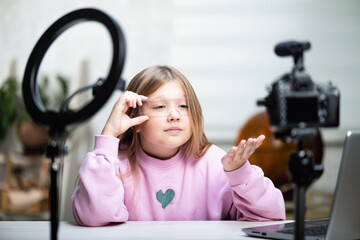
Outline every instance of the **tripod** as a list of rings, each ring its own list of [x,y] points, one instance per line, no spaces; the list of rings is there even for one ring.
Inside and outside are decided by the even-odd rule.
[[[51,139],[52,139],[47,147],[47,157],[51,159],[50,172],[50,184],[51,232],[50,236],[51,240],[57,240],[58,224],[58,176],[61,177],[62,164],[56,159],[64,154],[68,151],[64,148],[66,130],[88,119],[93,115],[104,105],[111,95],[114,89],[119,88],[123,91],[125,86],[125,81],[120,78],[124,63],[125,57],[125,40],[121,29],[117,22],[111,17],[105,13],[99,10],[91,8],[84,8],[69,13],[60,18],[47,29],[36,44],[28,60],[25,71],[22,87],[22,91],[25,105],[27,111],[33,120],[44,125],[49,126]],[[107,29],[110,35],[113,44],[113,51],[111,67],[106,78],[101,78],[94,84],[81,88],[64,101],[59,112],[47,110],[42,103],[38,89],[37,82],[37,74],[42,60],[47,50],[59,35],[72,26],[83,21],[95,21],[103,24]],[[71,99],[77,94],[88,89],[93,89],[94,98],[83,107],[77,111],[65,111]]]
[[[305,135],[300,135],[295,136],[298,140],[297,151],[291,154],[289,162],[289,171],[292,180],[295,185],[295,240],[303,240],[305,227],[304,228],[305,209],[305,205],[306,201],[305,197],[306,191],[306,187],[315,179],[319,178],[323,172],[323,165],[314,165],[311,152],[303,150],[303,142]]]

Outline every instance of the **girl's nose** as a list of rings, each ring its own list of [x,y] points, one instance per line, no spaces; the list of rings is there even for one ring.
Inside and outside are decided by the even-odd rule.
[[[178,111],[174,109],[173,109],[169,111],[168,116],[168,121],[176,121],[180,119],[180,115],[179,111]]]

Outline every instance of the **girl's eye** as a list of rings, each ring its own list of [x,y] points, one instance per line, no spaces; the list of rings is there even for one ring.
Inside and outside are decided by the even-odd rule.
[[[153,109],[162,109],[166,107],[163,105],[156,105],[158,106],[154,106]]]
[[[179,106],[181,107],[179,108],[188,109],[188,105],[184,104]]]

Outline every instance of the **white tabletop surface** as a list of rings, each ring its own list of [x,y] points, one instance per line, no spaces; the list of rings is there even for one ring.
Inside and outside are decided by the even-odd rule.
[[[59,225],[58,240],[72,239],[76,240],[85,239],[152,239],[156,240],[163,239],[169,240],[170,239],[219,239],[223,240],[228,239],[259,239],[247,237],[241,230],[242,228],[256,226],[268,225],[281,222],[266,222],[222,221],[131,221],[124,223],[101,227],[82,227],[73,222],[60,221]],[[50,222],[46,221],[0,221],[0,240],[14,240],[20,239],[25,240],[29,239],[34,240],[50,239]]]

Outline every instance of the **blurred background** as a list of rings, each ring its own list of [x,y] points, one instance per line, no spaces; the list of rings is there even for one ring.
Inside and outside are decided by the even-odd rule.
[[[237,140],[249,120],[265,111],[264,107],[257,106],[256,101],[267,96],[266,87],[293,67],[292,57],[277,57],[273,50],[277,43],[288,40],[311,41],[312,48],[305,52],[305,69],[315,83],[331,82],[341,90],[339,128],[321,129],[321,140],[313,143],[313,147],[321,148],[320,160],[325,168],[324,175],[308,188],[307,219],[328,216],[341,157],[346,130],[360,130],[360,109],[357,105],[360,101],[360,1],[354,0],[343,1],[329,0],[297,0],[293,1],[281,0],[268,1],[264,0],[110,0],[103,1],[85,0],[57,0],[53,1],[37,0],[0,0],[0,84],[5,93],[13,89],[8,80],[15,79],[20,85],[28,58],[37,41],[49,26],[65,14],[80,8],[93,7],[108,13],[120,24],[126,39],[126,58],[122,76],[128,83],[134,75],[146,67],[159,64],[170,65],[181,71],[191,82],[201,103],[205,120],[205,131],[209,139],[227,151]],[[2,123],[9,122],[2,130],[0,142],[0,184],[1,197],[0,220],[27,219],[48,219],[47,174],[48,161],[37,147],[30,146],[38,139],[31,133],[28,147],[21,139],[20,118],[6,119],[10,115],[5,109],[0,116]],[[48,107],[54,107],[64,95],[73,93],[82,86],[93,83],[100,77],[106,77],[111,60],[112,46],[107,31],[102,25],[91,22],[84,22],[69,29],[52,44],[40,66],[39,83]],[[72,220],[70,198],[75,186],[78,169],[86,153],[92,150],[95,135],[101,132],[114,103],[121,94],[118,90],[102,109],[91,119],[71,131],[66,139],[69,151],[64,160],[60,215],[61,220]],[[91,98],[91,93],[85,93],[74,99],[70,106],[78,109]],[[287,165],[286,156],[282,163],[272,162],[266,168],[265,174]],[[288,201],[288,218],[292,218],[293,205]],[[257,130],[267,127],[265,122],[261,122]],[[9,106],[2,99],[1,106]]]

